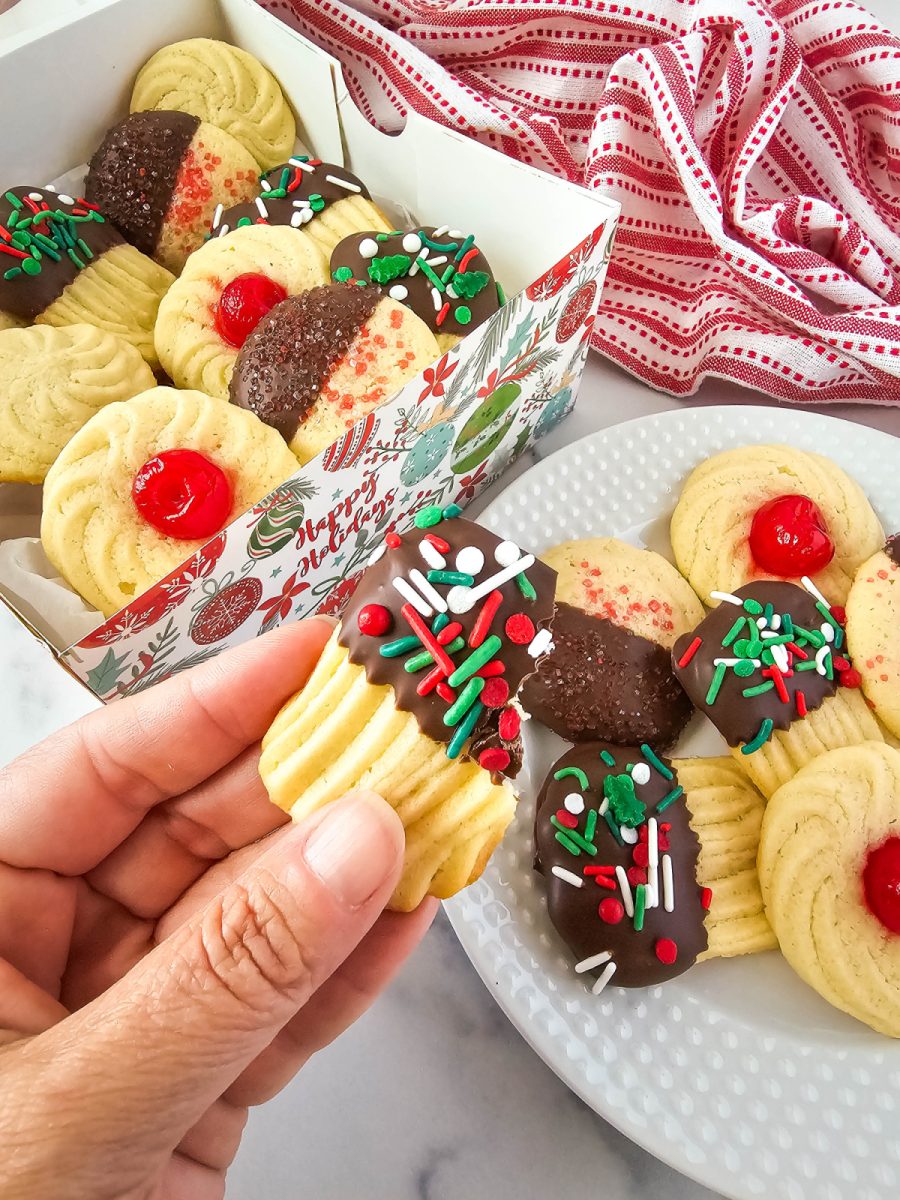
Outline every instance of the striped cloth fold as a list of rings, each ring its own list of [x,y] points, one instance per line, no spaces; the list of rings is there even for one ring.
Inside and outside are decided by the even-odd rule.
[[[596,349],[652,386],[681,396],[693,393],[706,376],[722,377],[788,401],[900,402],[900,40],[850,0],[654,0],[648,4],[593,0],[261,0],[261,4],[341,60],[350,92],[365,115],[383,130],[397,130],[410,108],[526,162],[602,191],[622,204],[622,217],[593,341]]]

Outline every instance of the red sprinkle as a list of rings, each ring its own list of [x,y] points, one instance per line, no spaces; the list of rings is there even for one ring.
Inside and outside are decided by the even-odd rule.
[[[577,817],[570,813],[564,808],[560,808],[555,814],[558,821],[570,829],[576,829],[578,825],[578,821]]]
[[[510,741],[514,739],[518,736],[520,730],[521,722],[519,715],[514,708],[506,708],[500,715],[498,728],[500,737],[505,741]]]
[[[840,625],[845,626],[847,618],[846,609],[841,606],[832,605],[830,610],[832,616]]]
[[[402,541],[401,537],[396,532],[390,532],[385,537],[385,543],[389,549],[396,549],[401,545]]]
[[[640,842],[633,846],[632,855],[633,861],[635,865],[641,868],[646,868],[649,863],[649,851],[646,842]]]
[[[842,686],[850,688],[857,688],[861,686],[862,678],[858,670],[852,667],[840,673],[839,679]]]
[[[806,699],[803,691],[798,691],[795,696],[797,715],[802,718],[806,716],[808,711],[807,706]]]
[[[455,691],[445,681],[437,684],[435,690],[437,695],[441,697],[446,703],[450,704],[454,703],[457,697]]]
[[[494,590],[485,600],[478,614],[469,637],[468,644],[470,648],[475,649],[483,643],[488,634],[495,615],[503,600],[503,596],[501,590]]]
[[[712,890],[708,887],[703,887],[701,890],[701,905],[706,911],[710,908],[712,897]]]
[[[626,869],[626,874],[629,882],[633,887],[638,885],[647,883],[647,871],[638,867],[634,866]]]
[[[802,660],[808,660],[809,656],[805,651],[792,642],[786,643],[786,649],[790,651],[795,656]]]
[[[480,253],[479,248],[472,246],[461,261],[456,273],[461,274],[465,272],[470,261]]]
[[[833,663],[834,669],[840,672],[848,670],[850,668],[851,664],[846,658],[838,656],[833,656]]]
[[[368,636],[383,636],[392,628],[393,620],[390,611],[384,606],[372,603],[364,606],[357,615],[357,624],[361,633]]]
[[[509,684],[501,677],[495,677],[487,682],[480,695],[479,700],[488,708],[502,708],[509,699]]]
[[[656,941],[654,948],[656,956],[660,962],[667,965],[671,965],[676,961],[678,952],[677,943],[673,940],[669,938],[661,938]]]
[[[624,918],[624,908],[621,902],[615,897],[607,897],[602,900],[598,907],[598,912],[600,917],[605,923],[612,924],[618,924]]]
[[[698,636],[693,640],[679,660],[677,664],[679,668],[685,667],[695,655],[702,644],[702,638]]]
[[[417,684],[417,694],[424,696],[430,694],[442,680],[446,678],[442,667],[436,666]]]
[[[505,664],[499,660],[494,659],[489,662],[476,673],[477,677],[488,678],[503,675],[505,672]]]
[[[529,645],[534,638],[536,631],[534,624],[527,614],[521,613],[514,613],[507,620],[504,627],[507,638],[516,645]]]
[[[452,622],[437,634],[437,638],[438,644],[443,646],[454,640],[462,631],[462,625],[458,622]]]
[[[431,655],[436,665],[440,666],[447,677],[454,672],[454,665],[452,660],[444,649],[439,645],[431,632],[418,613],[411,604],[407,603],[401,607],[401,614],[419,638],[425,648]]]
[[[503,747],[489,747],[482,751],[479,757],[479,765],[484,769],[491,772],[500,772],[505,770],[509,766],[510,760],[510,755]]]
[[[431,543],[441,554],[448,554],[452,548],[449,543],[434,533],[428,533],[424,539]]]
[[[781,702],[784,703],[789,703],[789,695],[786,688],[782,674],[777,668],[772,667],[770,672],[767,673],[774,682],[777,693]]]
[[[435,319],[435,323],[439,328],[441,326],[446,317],[450,307],[449,302],[445,302],[443,306],[438,313]]]

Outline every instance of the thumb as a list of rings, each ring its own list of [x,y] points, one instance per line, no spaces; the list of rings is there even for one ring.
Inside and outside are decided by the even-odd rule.
[[[88,1144],[109,1132],[110,1149],[139,1141],[147,1151],[170,1149],[255,1058],[363,938],[387,903],[401,871],[404,841],[401,820],[385,801],[371,793],[356,793],[286,830],[254,865],[145,958],[108,992],[44,1035],[64,1039],[64,1045],[41,1047],[50,1051],[50,1074],[65,1088],[76,1084],[80,1100],[90,1100],[82,1134]]]

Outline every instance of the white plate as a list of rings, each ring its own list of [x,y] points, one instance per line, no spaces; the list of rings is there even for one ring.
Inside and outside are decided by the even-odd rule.
[[[544,730],[529,730],[526,773],[518,816],[481,880],[445,906],[464,948],[504,1012],[546,1063],[593,1109],[651,1153],[700,1182],[738,1200],[764,1195],[793,1200],[881,1200],[900,1184],[900,1046],[833,1009],[800,981],[777,953],[702,964],[663,986],[644,990],[609,989],[594,998],[572,971],[572,957],[555,934],[546,915],[541,881],[531,872],[531,835],[536,787],[563,743]],[[816,415],[761,407],[691,408],[634,420],[568,446],[515,480],[478,518],[486,526],[536,552],[573,537],[610,534],[669,555],[668,520],[681,484],[692,467],[719,450],[755,442],[781,442],[827,454],[861,482],[889,532],[900,529],[900,446],[898,440],[865,427]],[[677,750],[715,754],[721,743],[704,718],[696,718]]]

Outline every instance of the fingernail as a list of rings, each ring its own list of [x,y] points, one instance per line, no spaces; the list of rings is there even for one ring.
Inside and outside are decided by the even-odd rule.
[[[372,793],[358,793],[331,806],[307,841],[304,854],[307,865],[342,904],[355,908],[365,903],[385,882],[394,869],[402,850],[402,829],[398,818],[382,798]]]
[[[332,630],[337,627],[340,622],[338,618],[332,615],[325,613],[317,613],[310,619],[322,622],[328,626]]]

